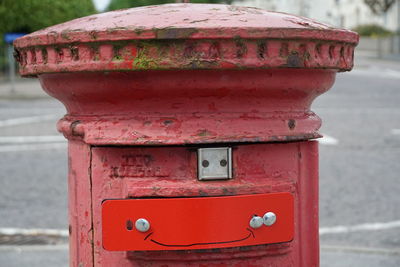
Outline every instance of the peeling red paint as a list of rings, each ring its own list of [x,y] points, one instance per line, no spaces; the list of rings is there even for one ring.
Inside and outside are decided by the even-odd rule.
[[[69,140],[69,200],[70,266],[205,266],[319,266],[318,221],[318,157],[317,142],[309,140],[319,137],[320,119],[311,109],[312,100],[332,87],[337,71],[349,71],[353,67],[354,48],[358,41],[358,35],[350,31],[338,29],[304,18],[252,8],[218,5],[173,4],[122,10],[94,15],[53,26],[15,40],[15,58],[19,62],[21,76],[38,76],[45,92],[61,101],[67,109],[67,114],[58,123],[58,128]],[[238,248],[221,248],[198,250],[185,249],[180,251],[105,251],[102,242],[102,202],[108,199],[233,196],[286,192],[294,196],[294,237],[292,241],[279,244],[252,246],[238,244]],[[197,148],[207,146],[230,146],[233,151],[233,179],[207,182],[197,180]],[[134,230],[131,221],[129,227],[128,232]]]
[[[239,142],[262,142],[300,140],[319,137],[318,130],[321,123],[317,115],[310,111],[310,106],[314,98],[328,89],[333,84],[335,72],[327,70],[305,70],[289,69],[287,70],[250,70],[217,72],[201,70],[193,71],[150,71],[139,73],[91,73],[51,74],[41,75],[40,79],[46,91],[57,98],[65,104],[69,114],[59,122],[59,129],[68,137],[76,139],[82,138],[86,143],[96,145],[135,145],[168,144],[172,145],[185,144]]]
[[[251,8],[244,8],[238,11],[224,5],[209,5],[171,4],[150,8],[146,7],[110,12],[78,19],[50,27],[15,40],[16,58],[20,65],[21,75],[29,76],[47,73],[92,71],[123,71],[179,69],[221,69],[284,68],[288,67],[299,68],[320,68],[344,71],[352,68],[354,46],[358,43],[358,34],[342,29],[335,29],[321,23],[287,14],[272,12]],[[171,15],[170,10],[178,10]],[[318,49],[318,58],[314,55]]]

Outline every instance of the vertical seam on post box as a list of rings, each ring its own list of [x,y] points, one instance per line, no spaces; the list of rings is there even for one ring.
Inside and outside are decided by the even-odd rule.
[[[297,154],[297,162],[296,160],[298,173],[297,178],[297,188],[296,197],[298,209],[297,207],[297,213],[296,217],[298,221],[297,233],[298,233],[298,242],[303,239],[302,238],[302,230],[301,232],[302,226],[302,221],[300,218],[299,220],[302,206],[300,198],[300,194],[305,192],[301,192],[302,190],[302,162],[301,162],[304,155],[302,155],[302,151],[300,142],[297,142],[296,146]],[[302,245],[298,246],[299,250],[298,252],[301,266],[303,266],[302,263],[303,262],[302,255]]]
[[[90,197],[91,217],[91,237],[92,257],[92,261],[93,267],[95,266],[95,261],[94,254],[95,256],[94,239],[95,238],[94,231],[94,220],[93,213],[94,215],[93,204],[93,192],[92,173],[92,147],[90,144],[89,148],[90,146],[89,153],[90,151],[89,158],[89,167],[88,172],[89,172],[90,192]]]

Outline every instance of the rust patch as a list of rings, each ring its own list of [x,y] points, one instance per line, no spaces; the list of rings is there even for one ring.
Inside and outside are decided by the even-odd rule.
[[[47,49],[46,48],[42,48],[41,51],[44,65],[45,63],[46,65],[48,60],[48,56]]]
[[[288,122],[288,126],[290,130],[293,130],[294,129],[296,125],[296,121],[293,119],[289,119]]]
[[[222,194],[225,195],[229,195],[227,196],[232,195],[236,195],[236,191],[235,188],[226,187],[222,187]]]
[[[60,35],[61,35],[62,38],[66,40],[70,40],[71,39],[68,34],[69,34],[70,31],[69,30],[66,30],[62,31]]]
[[[95,31],[91,31],[90,30],[89,35],[92,40],[96,40],[97,38],[97,32]]]
[[[197,136],[202,136],[200,137],[208,136],[212,136],[213,134],[207,130],[205,129],[201,129],[203,130],[199,130],[197,134]]]
[[[257,44],[257,57],[260,59],[265,59],[267,49],[266,48],[267,45],[265,41],[262,41]]]
[[[14,48],[13,56],[17,63],[18,62],[20,64],[22,64],[21,55],[20,51],[18,49]]]
[[[344,46],[341,46],[340,51],[340,57],[344,58]]]
[[[136,27],[133,31],[138,35],[141,35],[145,30],[145,28],[141,26]]]
[[[112,27],[114,28],[109,28],[105,30],[109,33],[115,33],[115,32],[127,30],[127,28],[125,27]]]
[[[335,46],[334,45],[330,45],[329,48],[329,58],[332,59],[335,57]]]
[[[84,134],[82,130],[83,129],[79,129],[79,124],[80,126],[81,122],[80,120],[76,120],[71,123],[70,128],[72,136],[83,136]]]
[[[172,120],[166,120],[162,123],[167,126],[172,124],[175,122]]]
[[[74,46],[71,46],[70,48],[71,56],[74,61],[78,61],[79,59],[79,51],[78,47]]]
[[[216,67],[217,65],[218,67],[218,62],[216,61],[200,60],[196,59],[194,60],[193,60],[189,63],[185,65],[187,67],[193,69],[211,69]]]
[[[287,60],[287,66],[290,67],[302,67],[304,64],[302,59],[299,55],[297,51],[293,51],[288,55]]]
[[[33,64],[36,64],[37,60],[36,62],[36,53],[35,48],[33,48],[30,50],[31,56],[31,60]]]
[[[210,19],[203,19],[201,20],[194,20],[188,23],[195,23],[208,21]]]
[[[62,49],[63,48],[58,47],[54,47],[55,50],[57,54],[57,63],[59,63],[63,61],[64,59],[64,53]]]
[[[247,47],[245,43],[242,39],[238,38],[235,39],[236,51],[236,57],[240,59],[241,58],[247,53]]]
[[[158,29],[155,30],[157,39],[183,39],[191,37],[191,35],[199,31],[195,28],[174,28],[170,27],[172,28]]]

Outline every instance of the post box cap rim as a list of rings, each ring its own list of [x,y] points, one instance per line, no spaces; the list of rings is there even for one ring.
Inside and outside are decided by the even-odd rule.
[[[50,27],[19,38],[14,42],[16,59],[20,64],[20,72],[22,76],[35,76],[46,73],[77,72],[130,71],[185,69],[243,69],[266,68],[293,68],[332,69],[345,72],[353,67],[353,52],[358,40],[358,34],[347,30],[339,29],[309,19],[283,13],[266,11],[261,9],[212,4],[166,4],[168,5],[150,6],[107,12],[77,19]]]
[[[312,39],[338,41],[356,44],[358,43],[358,34],[349,30],[341,29],[303,17],[280,12],[267,11],[259,8],[234,6],[219,4],[165,4],[112,11],[83,17],[49,27],[21,37],[14,42],[15,46],[20,47],[81,42],[90,42],[128,40],[173,39],[208,39],[231,38],[250,38],[260,39],[267,38],[290,39]]]

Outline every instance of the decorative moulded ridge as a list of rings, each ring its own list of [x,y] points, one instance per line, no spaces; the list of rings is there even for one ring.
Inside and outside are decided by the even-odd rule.
[[[266,68],[312,68],[333,69],[341,71],[351,70],[353,63],[354,43],[315,40],[261,39],[237,39],[172,40],[134,40],[82,43],[75,43],[26,47],[16,49],[15,56],[21,67],[21,75],[30,76],[47,73],[93,71],[125,71],[148,70],[177,69],[221,69]]]

